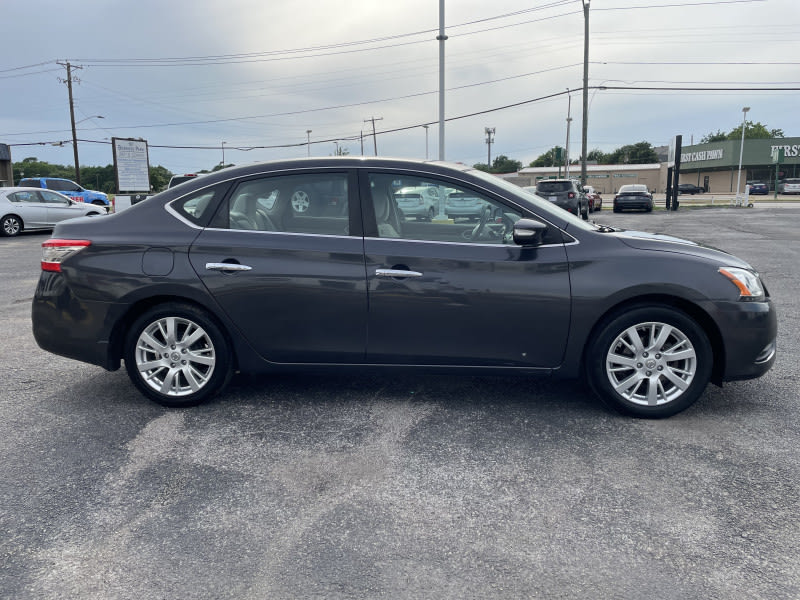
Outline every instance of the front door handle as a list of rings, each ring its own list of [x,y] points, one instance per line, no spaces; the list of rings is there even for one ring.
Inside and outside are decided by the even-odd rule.
[[[377,269],[375,273],[377,277],[406,278],[411,277],[416,278],[423,277],[423,273],[420,272],[402,269]]]
[[[206,270],[213,270],[233,272],[243,271],[247,271],[252,270],[251,266],[234,263],[212,263],[210,262],[205,265]]]

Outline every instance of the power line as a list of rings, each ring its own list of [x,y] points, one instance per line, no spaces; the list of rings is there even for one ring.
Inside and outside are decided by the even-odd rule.
[[[685,92],[686,91],[703,91],[707,92],[720,91],[742,92],[761,91],[800,91],[800,86],[786,87],[739,87],[683,86],[679,87],[671,86],[588,86],[593,90]],[[547,100],[566,95],[575,90],[567,90],[517,102],[447,118],[447,122],[455,121],[488,114]],[[230,145],[226,148],[243,151],[290,148],[307,146],[306,140],[301,142],[266,145],[258,145],[234,147]],[[152,144],[148,143],[148,147],[167,149],[183,149],[219,151],[219,144],[199,145],[180,145]],[[436,125],[436,120],[422,123],[417,123],[376,132],[376,136],[416,129],[428,125]],[[339,136],[334,138],[314,140],[314,144],[327,143],[338,141],[354,141],[360,139],[360,134],[350,136]],[[29,142],[8,144],[12,146],[56,145],[69,143],[69,139],[55,141]],[[110,141],[100,140],[78,139],[77,142],[110,145]]]

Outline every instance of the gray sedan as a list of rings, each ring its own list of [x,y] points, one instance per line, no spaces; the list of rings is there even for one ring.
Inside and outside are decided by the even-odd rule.
[[[337,157],[333,159],[297,159],[232,168],[175,187],[105,219],[78,219],[59,224],[42,247],[41,275],[32,306],[33,337],[44,350],[114,370],[124,364],[133,383],[146,397],[168,406],[191,406],[207,400],[224,388],[232,373],[322,370],[490,373],[585,378],[603,401],[622,412],[643,417],[667,417],[686,408],[699,397],[708,384],[760,377],[772,367],[776,354],[777,317],[770,295],[752,266],[734,256],[669,236],[627,231],[590,223],[495,176],[462,166],[410,161]],[[486,203],[478,222],[402,219],[396,190],[448,189]],[[295,211],[292,202],[295,189],[338,190],[336,211]]]
[[[52,229],[59,222],[76,217],[105,214],[105,209],[98,206],[75,201],[61,194],[52,191],[34,188],[22,187],[0,188],[0,234],[6,237],[16,236],[24,230]]]

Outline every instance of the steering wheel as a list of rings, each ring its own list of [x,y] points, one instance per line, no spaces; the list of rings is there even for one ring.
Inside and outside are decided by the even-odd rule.
[[[482,211],[480,217],[479,221],[471,232],[470,237],[471,240],[478,240],[483,232],[488,221],[491,211],[490,206],[485,206]]]

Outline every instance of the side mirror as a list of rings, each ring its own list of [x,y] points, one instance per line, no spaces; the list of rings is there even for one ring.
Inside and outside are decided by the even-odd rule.
[[[516,222],[513,229],[513,239],[516,244],[522,246],[536,246],[541,245],[544,233],[547,229],[546,225],[536,220],[523,218]]]

